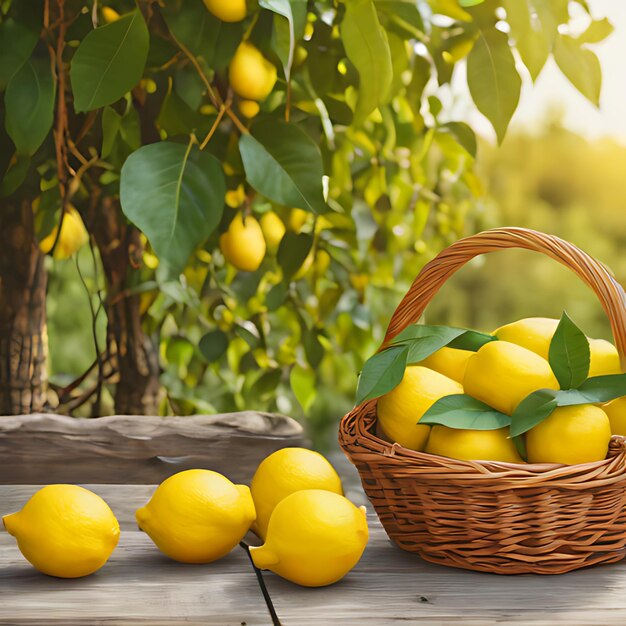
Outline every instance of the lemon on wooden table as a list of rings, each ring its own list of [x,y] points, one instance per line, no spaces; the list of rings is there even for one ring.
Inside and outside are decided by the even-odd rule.
[[[238,22],[242,20],[246,17],[246,0],[204,0],[204,3],[209,12],[219,19],[225,22]]]
[[[463,385],[467,394],[508,415],[512,414],[518,403],[531,393],[539,389],[559,389],[559,385],[547,361],[534,352],[516,344],[505,341],[491,341],[483,346],[468,359]]]
[[[206,563],[214,561],[226,555],[238,544],[247,532],[255,518],[255,511],[249,488],[244,485],[236,485],[219,473],[202,469],[192,469],[175,474],[160,484],[147,504],[136,511],[136,519],[140,528],[147,533],[162,552],[174,560],[189,563]]]
[[[75,578],[92,574],[104,565],[118,543],[120,531],[118,521],[105,501],[93,492],[78,486],[65,484],[55,484],[44,487],[34,494],[20,511],[3,517],[3,522],[7,531],[17,539],[18,547],[26,559],[37,569],[47,575],[64,578]]]
[[[473,351],[446,347],[442,347],[419,363],[421,365],[436,371],[462,384],[464,378],[468,360],[473,355]]]
[[[411,365],[406,368],[402,381],[391,391],[379,398],[377,406],[378,421],[383,434],[391,441],[396,442],[407,448],[420,451],[424,449],[430,430],[430,426],[417,424],[427,410],[439,399],[448,395],[463,393],[463,385],[435,371],[420,365]]]
[[[275,66],[265,58],[261,52],[251,43],[244,41],[238,47],[231,61],[229,68],[229,78],[231,87],[241,97],[248,100],[260,101],[265,99],[272,90],[277,78],[277,71]]]
[[[609,418],[612,434],[626,436],[626,396],[615,399],[603,405],[602,408]]]
[[[442,425],[434,425],[429,436],[425,451],[431,454],[463,460],[499,461],[513,463],[524,463],[517,451],[513,440],[509,438],[509,428],[490,430],[475,430],[450,428]]]
[[[606,457],[611,436],[611,426],[607,414],[600,408],[591,404],[557,407],[551,415],[526,433],[526,446],[529,463],[555,463],[571,465],[602,460]]]
[[[226,232],[220,236],[220,248],[226,260],[239,270],[246,271],[256,271],[262,262],[266,252],[266,245],[261,227],[256,219],[250,215],[244,218],[242,214],[238,213],[231,222]]]
[[[268,569],[287,579],[300,585],[313,587],[329,585],[341,579],[359,562],[369,537],[365,507],[358,508],[343,496],[325,490],[303,490],[289,495],[278,503],[271,516],[264,545],[249,548],[254,564],[261,569]]]
[[[273,453],[264,459],[258,467],[251,482],[251,493],[255,505],[257,516],[253,529],[261,538],[265,538],[271,515],[277,504],[289,495],[301,490],[312,489],[324,490],[342,495],[343,491],[341,481],[336,471],[324,456],[317,452],[304,448],[291,447],[281,449]]]
[[[552,318],[532,317],[534,318],[525,318],[498,328],[493,334],[501,340],[517,344],[530,350],[547,360],[549,355],[550,343],[560,321]],[[590,360],[589,377],[619,373],[621,372],[619,356],[615,346],[606,340],[588,338],[590,349]]]
[[[69,206],[64,216],[61,225],[61,230],[57,240],[58,224],[39,244],[40,250],[44,253],[49,253],[52,249],[56,241],[56,247],[54,247],[53,257],[56,259],[66,259],[70,257],[89,241],[89,235],[85,227],[81,217],[77,210],[73,207]]]

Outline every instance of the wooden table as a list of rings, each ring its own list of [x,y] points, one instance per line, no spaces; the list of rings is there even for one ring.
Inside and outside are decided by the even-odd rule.
[[[391,545],[374,515],[369,517],[371,540],[360,563],[347,577],[334,586],[316,589],[300,588],[266,571],[263,576],[278,615],[283,626],[342,624],[373,625],[399,623],[485,625],[493,624],[572,625],[621,625],[626,624],[626,562],[555,576],[523,576],[507,577],[456,570],[430,564]],[[89,577],[73,580],[54,579],[37,573],[21,556],[12,537],[0,531],[0,624],[59,624],[76,625],[99,624],[179,624],[244,625],[271,624],[268,609],[244,550],[237,548],[225,558],[211,565],[186,565],[173,562],[159,553],[146,535],[135,528],[133,510],[147,501],[154,487],[142,485],[86,485],[106,499],[120,520],[122,531],[119,546],[103,569]],[[0,485],[0,516],[18,509],[39,486]]]

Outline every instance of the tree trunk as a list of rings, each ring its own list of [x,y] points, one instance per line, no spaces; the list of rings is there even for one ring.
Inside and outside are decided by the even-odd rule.
[[[141,327],[140,300],[138,295],[129,295],[126,290],[132,272],[137,271],[141,257],[142,246],[138,230],[127,224],[117,203],[110,196],[101,199],[93,219],[93,232],[100,252],[107,284],[107,342],[119,376],[115,396],[115,412],[122,415],[153,415],[158,413],[159,393],[159,369],[157,353],[149,338],[145,335]]]
[[[22,414],[42,411],[46,402],[47,390],[47,359],[48,349],[46,319],[46,297],[47,275],[44,265],[44,256],[39,250],[35,241],[32,209],[29,202],[24,201],[18,206],[2,206],[0,210],[0,415]]]

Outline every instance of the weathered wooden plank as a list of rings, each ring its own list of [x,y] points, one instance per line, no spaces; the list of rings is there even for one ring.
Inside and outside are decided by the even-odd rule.
[[[369,517],[371,540],[360,563],[342,582],[324,589],[303,589],[267,572],[263,574],[283,626],[314,626],[334,623],[374,625],[405,623],[476,626],[506,624],[594,626],[598,624],[621,626],[626,622],[626,564],[618,563],[556,576],[500,576],[457,570],[430,564],[391,545],[374,515]],[[109,562],[98,574],[78,581],[60,581],[39,575],[23,560],[10,536],[0,532],[0,624],[32,624],[147,623],[269,624],[268,614],[245,554],[238,548],[225,559],[206,567],[177,564],[160,555],[145,535],[134,530],[133,510],[145,502],[154,487],[135,485],[86,485],[104,497],[122,521],[123,530],[120,545]],[[19,508],[36,486],[0,486],[0,514]]]
[[[250,480],[257,466],[264,457],[281,447],[306,444],[302,428],[296,421],[288,417],[274,414],[247,411],[239,413],[182,417],[114,416],[91,419],[80,419],[48,414],[0,417],[0,484],[39,484],[57,482],[121,483],[144,484],[159,483],[174,472],[197,467],[217,470],[238,482]]]
[[[269,614],[245,554],[239,548],[217,563],[206,565],[186,565],[177,563],[160,554],[145,534],[137,531],[122,532],[120,543],[105,567],[92,576],[74,580],[56,579],[39,574],[23,558],[17,549],[13,538],[0,532],[0,624],[125,624],[129,623],[160,624],[265,625],[269,623]]]

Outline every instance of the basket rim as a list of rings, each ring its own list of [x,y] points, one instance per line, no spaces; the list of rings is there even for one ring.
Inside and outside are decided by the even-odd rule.
[[[577,475],[589,478],[589,474],[604,473],[615,474],[615,480],[626,473],[626,436],[612,435],[609,447],[609,455],[603,460],[573,465],[540,463],[514,463],[499,461],[474,460],[470,461],[455,459],[409,449],[396,442],[390,442],[377,436],[374,431],[377,420],[377,398],[355,407],[341,419],[339,431],[339,444],[353,464],[353,457],[360,455],[356,448],[360,448],[369,455],[374,454],[389,459],[395,459],[402,462],[410,461],[424,467],[441,468],[441,474],[448,472],[456,474],[465,471],[470,476],[486,478],[505,475],[510,478],[518,480],[541,478],[545,480],[556,479],[570,479]],[[356,437],[348,434],[346,426],[353,419],[357,430]],[[615,472],[611,471],[611,466],[615,466]]]

